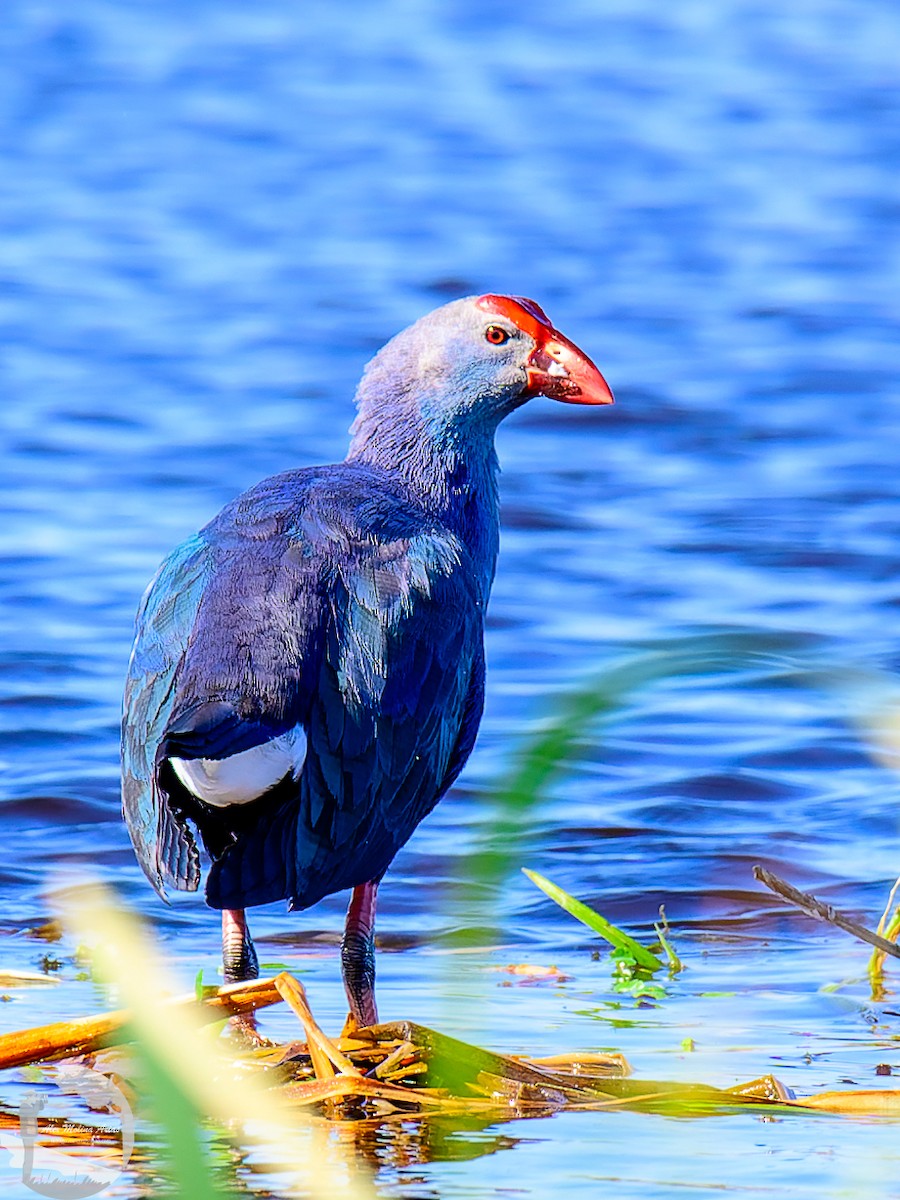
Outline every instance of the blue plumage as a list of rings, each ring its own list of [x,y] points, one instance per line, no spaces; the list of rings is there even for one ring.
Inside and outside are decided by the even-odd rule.
[[[381,876],[412,830],[448,787],[464,756],[456,749],[480,716],[482,687],[482,612],[469,553],[459,540],[370,467],[342,464],[275,477],[244,494],[165,562],[141,611],[126,700],[125,811],[133,837],[156,885],[195,889],[200,879],[188,821],[194,821],[215,856],[207,884],[207,900],[216,907],[237,908],[289,897],[295,907],[306,907],[330,892]],[[249,831],[244,806],[225,814],[209,811],[164,768],[169,757],[220,758],[260,745],[300,723],[305,727],[309,745],[301,778],[258,798]],[[152,762],[146,748],[156,742]]]
[[[252,947],[240,909],[282,898],[301,909],[337,890],[354,887],[343,966],[352,1009],[361,1021],[374,1018],[373,971],[353,964],[370,946],[375,887],[399,848],[451,785],[471,752],[484,703],[483,619],[496,559],[498,528],[494,431],[499,420],[536,390],[553,394],[568,363],[598,404],[609,397],[598,371],[553,329],[531,302],[489,297],[452,303],[397,337],[370,364],[357,397],[360,412],[346,463],[283,473],[248,490],[165,560],[142,601],[126,686],[123,728],[123,802],[125,818],[141,865],[156,888],[197,889],[201,879],[198,836],[210,858],[205,893],[210,904],[236,917],[240,951],[229,950],[236,973],[252,973]]]

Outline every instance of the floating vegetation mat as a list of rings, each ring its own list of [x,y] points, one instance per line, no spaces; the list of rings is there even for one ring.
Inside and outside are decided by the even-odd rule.
[[[162,1005],[192,1010],[210,1023],[234,1015],[232,1065],[262,1076],[289,1108],[306,1109],[331,1122],[392,1114],[456,1114],[503,1119],[536,1117],[566,1110],[626,1109],[680,1116],[699,1116],[739,1109],[804,1110],[859,1116],[900,1117],[900,1089],[856,1089],[799,1097],[770,1075],[725,1090],[705,1084],[634,1079],[623,1056],[574,1052],[541,1059],[498,1054],[407,1021],[393,1022],[362,1029],[347,1027],[339,1038],[331,1039],[320,1029],[310,1010],[302,984],[287,972],[276,977],[212,990],[200,1000],[188,996]],[[103,1072],[109,1047],[120,1045],[130,1029],[128,1012],[119,1011],[0,1036],[0,1069],[71,1059],[73,1054]],[[283,999],[297,1013],[303,1037],[285,1044],[271,1045],[257,1034],[248,1013]],[[52,1122],[40,1134],[52,1139]],[[121,1054],[115,1070],[123,1071]]]

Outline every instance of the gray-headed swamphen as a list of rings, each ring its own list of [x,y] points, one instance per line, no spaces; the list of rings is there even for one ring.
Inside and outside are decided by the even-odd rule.
[[[155,889],[197,890],[202,876],[197,834],[209,856],[206,902],[223,912],[223,956],[226,981],[255,977],[258,965],[244,914],[247,907],[287,898],[294,909],[305,909],[330,893],[352,888],[342,947],[342,974],[352,1014],[362,1026],[376,1022],[373,918],[377,887],[396,853],[455,780],[472,750],[482,711],[484,686],[483,624],[498,551],[496,427],[504,417],[536,394],[579,404],[611,404],[612,393],[594,364],[527,298],[487,295],[454,301],[429,314],[391,340],[367,366],[356,396],[358,412],[346,461],[276,474],[238,497],[163,562],[140,604],[126,686],[123,727],[123,807],[136,855]]]

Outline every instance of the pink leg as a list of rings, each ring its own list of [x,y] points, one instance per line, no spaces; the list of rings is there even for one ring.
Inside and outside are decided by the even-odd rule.
[[[257,978],[259,971],[256,953],[243,909],[232,910],[224,909],[222,913],[222,948],[224,983],[229,984]],[[230,1017],[229,1024],[230,1029],[243,1043],[254,1046],[267,1044],[259,1032],[255,1012]]]
[[[352,1014],[360,1026],[366,1027],[378,1023],[374,986],[375,981],[374,928],[376,899],[378,883],[370,881],[354,888],[350,900],[341,947],[342,973],[346,993]]]
[[[230,983],[257,978],[259,973],[257,957],[243,909],[232,910],[224,909],[222,913],[222,946],[224,977],[225,983]]]

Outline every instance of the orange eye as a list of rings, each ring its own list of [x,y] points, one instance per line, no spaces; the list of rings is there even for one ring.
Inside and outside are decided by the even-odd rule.
[[[501,345],[507,342],[510,337],[506,330],[499,326],[495,325],[489,325],[485,332],[485,337],[487,341],[493,345]]]

